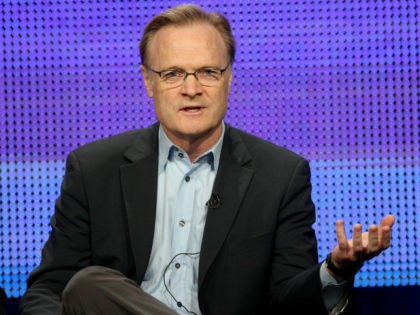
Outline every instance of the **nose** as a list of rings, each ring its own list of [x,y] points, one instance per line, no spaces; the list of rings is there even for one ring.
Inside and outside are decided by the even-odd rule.
[[[185,95],[192,97],[194,97],[194,96],[202,93],[202,86],[199,82],[194,73],[188,73],[182,84],[182,88],[181,92]]]

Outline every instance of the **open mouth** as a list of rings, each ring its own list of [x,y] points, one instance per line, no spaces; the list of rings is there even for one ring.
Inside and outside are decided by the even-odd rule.
[[[204,108],[205,107],[199,106],[186,106],[188,107],[183,107],[181,110],[185,112],[191,113],[198,112]]]

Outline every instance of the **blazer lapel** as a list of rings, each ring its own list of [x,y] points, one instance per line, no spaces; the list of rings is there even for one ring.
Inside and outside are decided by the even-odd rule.
[[[141,132],[139,140],[127,150],[124,155],[131,163],[121,166],[120,171],[120,175],[127,218],[132,251],[136,267],[137,283],[141,282],[147,267],[152,247],[155,221],[157,190],[157,169],[158,165],[157,124]]]
[[[251,157],[240,137],[233,128],[227,127],[223,145],[219,167],[212,193],[220,195],[221,205],[216,209],[208,209],[205,228],[201,247],[199,268],[198,285],[200,287],[210,266],[215,258],[223,243],[234,221],[240,205],[254,172],[250,166]]]

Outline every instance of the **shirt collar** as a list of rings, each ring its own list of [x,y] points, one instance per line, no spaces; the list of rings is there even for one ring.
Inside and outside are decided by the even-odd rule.
[[[166,165],[168,161],[172,160],[173,154],[176,149],[181,150],[183,149],[177,148],[167,136],[163,129],[161,125],[159,127],[158,139],[159,143],[159,172],[164,170]],[[213,171],[218,169],[222,147],[225,130],[225,125],[222,120],[222,132],[216,144],[212,146],[209,150],[204,153],[197,159],[195,163],[200,163],[204,160],[211,165],[211,170]]]

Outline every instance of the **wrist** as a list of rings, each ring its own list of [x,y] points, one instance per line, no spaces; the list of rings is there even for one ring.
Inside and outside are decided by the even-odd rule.
[[[332,258],[332,254],[330,252],[327,256],[325,261],[327,269],[338,282],[340,282],[344,280],[352,277],[359,271],[363,264],[361,264],[344,268],[338,267],[334,262]]]

